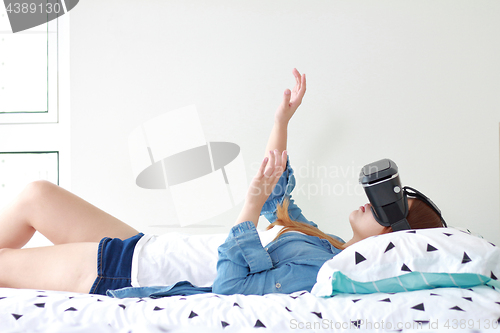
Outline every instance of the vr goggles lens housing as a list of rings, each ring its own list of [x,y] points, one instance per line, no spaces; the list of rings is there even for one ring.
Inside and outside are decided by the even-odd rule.
[[[391,159],[384,159],[364,166],[360,172],[359,181],[363,187],[372,207],[373,214],[378,223],[386,227],[390,226],[394,231],[411,229],[407,220],[408,212],[408,196],[424,201],[428,205],[439,215],[444,227],[446,224],[442,218],[440,211],[434,203],[419,191],[409,187],[402,188],[397,166]]]

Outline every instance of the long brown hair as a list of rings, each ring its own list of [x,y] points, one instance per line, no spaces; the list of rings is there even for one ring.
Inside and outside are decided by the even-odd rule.
[[[273,223],[268,226],[267,229],[268,230],[276,225],[284,226],[284,228],[277,234],[276,239],[277,239],[286,232],[295,231],[303,233],[310,236],[315,236],[328,241],[335,247],[339,249],[345,249],[344,243],[326,234],[317,228],[311,225],[304,223],[291,220],[288,213],[289,199],[285,198],[282,203],[277,205],[277,220]]]
[[[407,219],[409,224],[412,229],[421,229],[442,227],[443,225],[441,219],[437,213],[431,208],[421,200],[409,198],[408,201],[412,201],[408,214]]]
[[[308,224],[291,220],[288,213],[289,199],[285,198],[282,203],[277,205],[277,217],[276,221],[268,226],[267,230],[277,225],[285,226],[277,235],[275,239],[277,239],[286,232],[295,231],[311,236],[315,236],[321,239],[326,239],[334,247],[342,250],[346,247],[345,244],[321,231],[317,228]],[[418,229],[442,227],[442,223],[440,217],[426,204],[420,200],[416,199],[408,199],[413,201],[409,210],[407,219],[412,229]]]

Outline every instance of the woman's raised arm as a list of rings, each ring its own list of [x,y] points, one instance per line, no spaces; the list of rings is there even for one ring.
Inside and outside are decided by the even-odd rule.
[[[275,113],[274,125],[268,140],[265,157],[257,173],[253,179],[248,190],[245,203],[234,225],[247,221],[252,221],[257,226],[261,210],[266,200],[272,192],[281,175],[286,168],[287,158],[286,145],[287,147],[287,127],[291,118],[301,103],[306,90],[306,81],[305,74],[301,75],[295,68],[293,74],[296,80],[296,85],[292,90],[286,89],[284,93],[282,102]]]
[[[286,89],[284,93],[282,102],[278,108],[275,114],[274,124],[267,144],[265,156],[269,157],[269,151],[273,151],[276,149],[279,151],[283,151],[287,149],[287,127],[291,118],[301,103],[306,91],[306,79],[305,74],[300,74],[297,69],[293,69],[293,74],[296,80],[296,84],[292,91]]]

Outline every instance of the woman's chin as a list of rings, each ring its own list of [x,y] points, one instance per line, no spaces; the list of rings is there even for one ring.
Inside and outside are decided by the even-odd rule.
[[[357,212],[357,210],[355,210],[351,212],[349,216],[349,221],[351,225],[354,223],[356,214]]]

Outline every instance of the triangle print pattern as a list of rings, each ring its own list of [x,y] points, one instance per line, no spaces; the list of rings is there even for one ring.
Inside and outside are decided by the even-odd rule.
[[[362,262],[366,260],[366,258],[359,253],[357,251],[355,254],[355,261],[356,265],[357,265]]]

